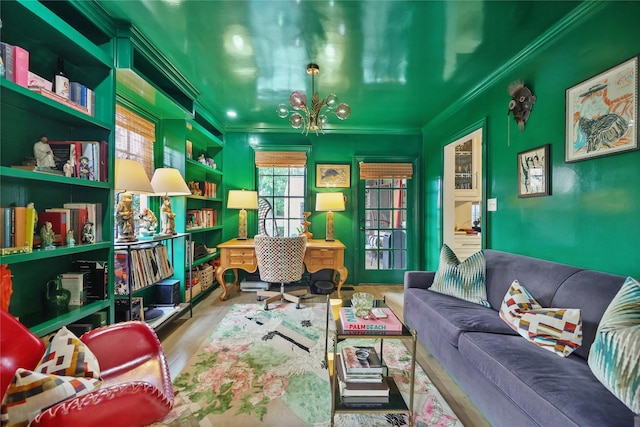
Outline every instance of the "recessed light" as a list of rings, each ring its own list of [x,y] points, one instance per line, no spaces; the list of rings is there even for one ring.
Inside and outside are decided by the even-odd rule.
[[[237,118],[237,112],[233,110],[228,110],[226,113],[227,117],[232,119]]]

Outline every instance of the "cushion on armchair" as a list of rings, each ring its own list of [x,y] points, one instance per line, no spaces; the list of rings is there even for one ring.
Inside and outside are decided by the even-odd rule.
[[[629,276],[606,310],[598,327],[595,340],[591,347],[588,360],[589,367],[599,381],[636,414],[640,414],[640,283]],[[636,415],[636,426],[640,418]]]
[[[487,297],[485,278],[486,278],[486,267],[484,255],[482,251],[475,253],[461,263],[454,253],[445,243],[441,250],[438,269],[436,272],[433,284],[429,289],[432,291],[455,297],[461,299],[474,303],[490,307]]]

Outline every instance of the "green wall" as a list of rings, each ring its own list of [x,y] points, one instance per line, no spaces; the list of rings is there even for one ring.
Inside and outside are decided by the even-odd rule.
[[[571,16],[535,41],[531,50],[505,69],[489,77],[487,88],[477,95],[460,101],[461,108],[453,114],[444,114],[423,128],[425,159],[425,245],[426,258],[424,267],[431,270],[437,268],[441,237],[442,216],[438,208],[441,199],[442,161],[443,146],[454,140],[453,136],[472,123],[486,119],[484,146],[485,152],[485,198],[497,198],[498,211],[485,213],[485,247],[513,252],[618,274],[640,277],[640,252],[637,248],[640,234],[636,226],[640,216],[640,150],[572,163],[565,163],[565,90],[610,68],[638,54],[640,46],[640,29],[637,18],[640,14],[640,2],[598,2],[588,5],[580,14]],[[517,198],[517,153],[550,143],[550,197]],[[513,119],[506,118],[510,99],[507,89],[509,82],[523,80],[538,98],[524,132],[519,131]]]
[[[263,148],[268,147],[286,150],[286,147],[308,148],[310,152],[307,162],[308,209],[312,212],[310,231],[314,234],[314,238],[325,238],[325,215],[314,213],[316,188],[315,183],[315,163],[351,163],[351,188],[342,189],[347,197],[347,211],[334,213],[335,236],[346,245],[345,264],[350,273],[346,283],[355,284],[356,261],[355,240],[357,229],[357,207],[356,200],[357,166],[354,159],[357,156],[396,156],[419,157],[422,151],[420,135],[350,135],[330,134],[305,136],[298,133],[270,133],[266,134],[226,133],[224,137],[224,194],[233,189],[255,189],[255,172],[253,146]],[[224,240],[237,237],[237,210],[226,210],[223,217],[224,231]],[[248,214],[249,235],[255,235],[257,228],[255,212]],[[421,259],[418,253],[417,259]]]

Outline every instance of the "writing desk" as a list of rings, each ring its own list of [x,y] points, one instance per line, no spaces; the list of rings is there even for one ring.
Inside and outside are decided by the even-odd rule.
[[[331,241],[312,239],[307,241],[304,262],[307,270],[311,273],[324,269],[333,269],[333,282],[337,285],[338,295],[340,296],[341,288],[348,276],[348,271],[344,264],[344,254],[345,246],[339,240]],[[234,277],[233,285],[239,287],[237,268],[250,273],[255,272],[258,268],[253,239],[240,240],[236,238],[218,245],[220,253],[220,263],[215,272],[217,281],[222,287],[223,291],[220,300],[225,300],[227,296],[227,285],[224,280],[224,275],[227,270],[233,269]],[[336,275],[339,275],[339,279],[336,283]]]

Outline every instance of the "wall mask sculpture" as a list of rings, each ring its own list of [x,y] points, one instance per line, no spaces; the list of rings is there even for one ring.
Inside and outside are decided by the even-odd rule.
[[[520,131],[523,131],[526,123],[531,113],[533,105],[536,101],[536,96],[533,95],[531,90],[521,81],[517,81],[510,84],[508,90],[512,98],[509,104],[509,114],[512,113]]]

